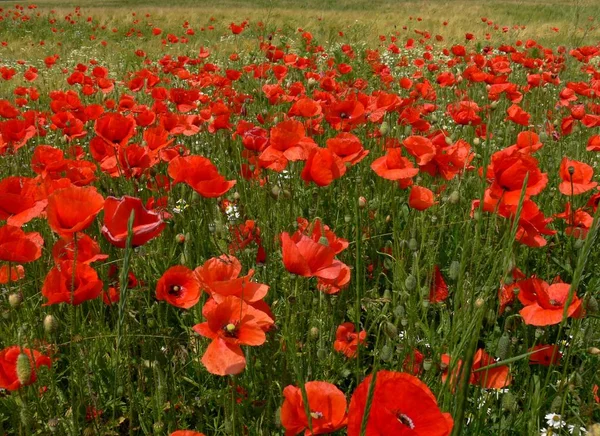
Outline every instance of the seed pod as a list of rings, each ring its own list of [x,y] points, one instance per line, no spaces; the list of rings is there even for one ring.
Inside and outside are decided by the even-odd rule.
[[[57,320],[56,319],[53,315],[49,314],[44,318],[43,324],[44,330],[47,334],[51,334],[55,332],[57,330],[58,324]]]
[[[22,303],[23,299],[23,297],[22,293],[19,292],[10,294],[8,300],[11,307],[15,309],[19,308]]]
[[[504,333],[500,338],[498,342],[496,351],[496,355],[499,359],[504,360],[508,356],[510,349],[510,338],[508,334]]]
[[[415,277],[411,274],[407,276],[404,282],[405,288],[410,292],[415,290],[417,286],[417,281]]]
[[[32,368],[29,357],[25,353],[21,352],[17,358],[16,367],[17,377],[20,383],[24,385],[28,384],[31,378],[32,374]]]
[[[316,327],[312,327],[309,332],[310,336],[310,338],[315,340],[318,339],[319,335],[319,329]]]
[[[271,190],[271,196],[276,199],[279,197],[281,191],[279,187],[277,186],[273,186]]]
[[[423,368],[425,371],[429,371],[432,367],[432,359],[428,358],[427,358],[423,360]]]
[[[317,357],[321,360],[323,360],[327,358],[327,354],[328,354],[326,350],[321,348],[317,352]]]
[[[290,199],[292,196],[290,191],[286,189],[284,189],[283,192],[283,197],[286,199]]]

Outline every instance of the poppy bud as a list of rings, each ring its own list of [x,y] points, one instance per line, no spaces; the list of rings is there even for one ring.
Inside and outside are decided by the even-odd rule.
[[[459,202],[460,198],[460,195],[458,191],[453,191],[448,198],[448,200],[451,204],[455,204]]]
[[[310,87],[312,87],[316,85],[317,83],[316,79],[313,78],[309,78],[307,82],[307,85]]]
[[[562,407],[562,396],[558,395],[553,399],[553,400],[550,407],[550,411],[555,413],[559,413]]]
[[[590,296],[587,300],[586,305],[586,310],[589,314],[593,314],[597,313],[599,309],[597,300],[594,296]]]
[[[285,189],[284,188],[283,195],[285,199],[290,199],[291,197],[291,192],[289,190]]]
[[[271,190],[271,196],[276,199],[279,197],[280,193],[281,192],[279,187],[277,186],[273,186],[273,188]]]
[[[417,251],[418,249],[418,243],[416,239],[415,238],[411,238],[408,243],[408,246],[411,251]]]
[[[181,233],[180,233],[176,235],[176,242],[180,244],[184,243],[186,239],[185,235]]]
[[[312,327],[309,332],[310,334],[310,338],[313,339],[318,339],[319,335],[319,329],[316,327]]]
[[[8,299],[9,303],[12,308],[17,309],[21,304],[23,300],[23,296],[21,292],[17,293],[14,293],[10,294]]]
[[[480,308],[484,306],[485,302],[486,301],[482,298],[480,297],[475,300],[475,306],[476,308]]]
[[[387,215],[385,219],[386,224],[387,223],[390,223],[392,219],[390,215]]]
[[[448,137],[445,137],[445,141],[447,145],[452,145],[453,142],[451,137],[450,136],[446,136]]]
[[[517,409],[517,403],[515,398],[513,394],[509,391],[504,394],[501,401],[503,411],[504,410],[510,412],[515,412]]]
[[[402,318],[401,320],[401,324],[404,328],[405,327],[408,325],[408,319],[404,318]]]
[[[383,299],[387,300],[391,300],[391,293],[390,289],[385,288],[387,289],[384,290]]]
[[[351,215],[345,215],[344,218],[345,223],[349,223],[352,219]]]
[[[404,284],[406,289],[410,292],[416,289],[417,283],[417,281],[415,277],[411,274],[406,277]]]
[[[379,130],[382,136],[386,136],[389,131],[389,125],[388,123],[384,121],[381,125]]]
[[[365,197],[361,196],[358,200],[358,204],[359,208],[363,209],[364,208],[367,206],[367,201]]]
[[[239,192],[236,191],[233,195],[233,199],[236,201],[240,199],[241,196],[240,196]]]
[[[396,339],[398,336],[398,330],[396,326],[392,323],[388,321],[384,323],[384,331],[389,338],[392,339]]]
[[[394,315],[397,317],[403,317],[405,313],[405,309],[401,304],[394,309]]]
[[[475,146],[479,146],[481,142],[479,138],[475,138],[473,139],[473,143]]]
[[[383,346],[380,352],[380,357],[384,362],[388,362],[391,360],[392,356],[392,352],[390,347],[387,344]]]
[[[44,330],[47,334],[51,334],[55,332],[57,330],[58,324],[56,319],[53,315],[49,314],[44,318],[43,324]]]
[[[320,348],[317,352],[317,357],[321,360],[323,360],[327,358],[328,352],[324,348]]]
[[[587,352],[592,355],[600,355],[600,349],[599,349],[596,347],[591,347],[587,349]]]
[[[404,130],[404,136],[410,136],[412,133],[412,126],[408,125],[407,124]]]
[[[498,342],[496,352],[496,356],[502,360],[503,360],[508,356],[510,348],[510,338],[508,334],[504,333],[500,338]]]
[[[449,270],[449,277],[451,280],[455,280],[458,278],[460,271],[460,262],[456,260],[455,260],[451,262]]]
[[[25,353],[21,352],[17,357],[16,368],[17,377],[21,385],[25,385],[29,383],[32,374],[32,370],[29,357]]]
[[[579,249],[583,248],[584,244],[585,241],[582,239],[576,239],[574,242],[573,247],[577,250],[581,250]]]

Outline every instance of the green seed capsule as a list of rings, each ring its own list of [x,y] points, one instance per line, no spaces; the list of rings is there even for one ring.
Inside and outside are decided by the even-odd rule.
[[[384,323],[384,331],[387,336],[391,339],[395,339],[398,338],[398,330],[395,324],[392,323],[388,321]]]
[[[415,238],[411,238],[408,243],[408,246],[411,251],[417,251],[418,249],[418,243],[416,239]]]
[[[510,348],[510,338],[508,334],[504,333],[500,338],[497,345],[496,353],[497,357],[503,360],[508,356]]]
[[[58,327],[58,323],[56,319],[53,315],[49,314],[44,319],[43,324],[44,330],[47,334],[51,334],[55,332],[56,331]]]
[[[450,266],[449,269],[449,278],[452,280],[457,280],[458,277],[460,272],[460,262],[456,260],[455,260],[453,261],[452,261]]]
[[[590,296],[587,301],[586,308],[586,312],[590,313],[588,314],[593,314],[598,313],[599,307],[597,299],[593,296]]]
[[[384,121],[380,126],[379,130],[381,135],[384,136],[386,136],[389,131],[389,125],[388,123]]]

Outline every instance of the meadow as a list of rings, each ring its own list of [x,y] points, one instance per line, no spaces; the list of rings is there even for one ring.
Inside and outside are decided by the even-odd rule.
[[[598,248],[600,120],[600,3],[589,0],[323,1],[95,1],[48,0],[31,3],[0,1],[0,435],[167,435],[172,436],[337,434],[350,436],[441,435],[600,435],[600,252]]]

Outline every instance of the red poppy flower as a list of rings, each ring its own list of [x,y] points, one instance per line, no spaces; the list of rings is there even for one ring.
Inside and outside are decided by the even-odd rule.
[[[81,263],[74,264],[72,261],[62,261],[52,268],[46,277],[42,289],[42,295],[48,299],[46,305],[58,304],[62,302],[77,305],[89,300],[95,299],[100,295],[103,285],[102,281],[98,277],[97,272],[87,264]]]
[[[519,283],[519,287],[520,291],[517,298],[526,306],[519,312],[527,325],[541,326],[554,325],[562,321],[564,309],[571,285],[564,283],[557,283],[550,285],[544,281],[538,278],[530,278]],[[582,316],[583,312],[582,302],[575,293],[571,302],[567,310],[567,317],[572,317],[576,318]]]
[[[126,116],[119,113],[105,113],[96,119],[94,129],[96,134],[106,142],[115,146],[125,146],[129,140],[134,136],[136,124],[132,115]]]
[[[295,235],[296,236],[303,234],[310,237],[315,242],[325,242],[320,238],[325,238],[327,241],[326,245],[327,245],[334,250],[335,254],[339,254],[349,246],[348,240],[338,237],[327,225],[323,224],[321,220],[317,219],[311,224],[304,218],[297,218],[298,230]]]
[[[330,295],[335,294],[339,292],[349,284],[351,277],[351,272],[349,266],[341,262],[340,263],[340,272],[338,276],[334,279],[328,279],[320,277],[317,280],[317,289],[320,291]]]
[[[128,235],[128,224],[131,214],[134,213],[131,244],[134,248],[143,245],[152,239],[160,235],[166,224],[162,219],[160,213],[147,210],[139,198],[125,196],[119,199],[112,197],[107,197],[104,206],[104,224],[102,228],[102,233],[110,243],[119,248],[125,248]]]
[[[546,366],[555,365],[559,365],[563,354],[559,351],[559,347],[556,345],[536,345],[528,350],[529,352],[536,351],[529,356],[529,364],[534,365],[536,364]]]
[[[573,211],[570,202],[567,202],[565,206],[565,212],[555,215],[556,218],[560,218],[566,220],[567,227],[565,231],[567,235],[584,240],[593,223],[593,216],[591,215],[582,208]],[[594,205],[588,202],[588,206],[592,207]]]
[[[310,412],[312,433],[309,426],[301,389],[291,385],[283,389],[284,401],[281,410],[281,423],[286,430],[284,436],[294,436],[303,432],[306,436],[332,433],[344,427],[347,421],[346,407],[347,403],[344,393],[331,383],[319,381],[311,381],[304,385]]]
[[[223,255],[217,258],[212,258],[208,260],[201,266],[197,267],[194,271],[198,278],[202,289],[206,291],[218,304],[227,297],[233,295],[249,303],[257,302],[266,296],[269,286],[259,283],[251,282],[254,271],[250,270],[247,276],[239,277],[242,268],[238,259],[233,256]]]
[[[156,298],[160,301],[164,300],[168,303],[176,307],[184,309],[188,309],[194,306],[200,300],[200,286],[195,274],[192,270],[184,266],[179,265],[169,268],[161,277],[157,283],[156,290]]]
[[[102,254],[99,244],[89,236],[84,233],[80,233],[76,238],[62,238],[54,244],[52,251],[52,255],[55,262],[58,263],[62,261],[69,260],[87,264],[98,261],[107,259],[108,255]],[[75,240],[77,245],[75,247]]]
[[[0,268],[0,284],[6,284],[10,282],[15,282],[25,277],[24,267],[21,265],[11,266],[9,269],[9,265],[2,265]]]
[[[412,178],[418,174],[419,169],[414,167],[411,161],[402,156],[401,148],[389,148],[386,155],[375,160],[371,165],[371,169],[381,177],[390,180],[398,180],[402,188],[406,188],[412,184]]]
[[[10,391],[15,391],[19,389],[24,385],[29,385],[35,382],[37,378],[37,370],[42,366],[51,367],[51,359],[36,350],[25,348],[21,349],[21,347],[15,345],[4,349],[0,351],[0,388]],[[28,358],[31,369],[31,373],[28,380],[23,383],[20,382],[17,373],[17,361],[20,353],[24,353]]]
[[[333,152],[327,148],[314,148],[310,154],[301,175],[302,178],[306,183],[313,182],[319,186],[327,186],[337,179],[341,178],[346,173],[346,167],[343,161]]]
[[[23,177],[13,176],[3,179],[0,183],[0,220],[7,220],[7,224],[20,227],[35,218],[41,215],[45,209],[47,204],[47,200],[40,200],[35,195],[35,180]]]
[[[427,188],[422,187],[414,185],[411,189],[408,202],[410,207],[417,210],[422,211],[427,209],[434,205],[434,195],[432,191]]]
[[[593,169],[590,165],[564,157],[561,162],[559,173],[562,180],[559,186],[559,191],[565,195],[578,195],[589,191],[596,187],[598,183],[592,181],[593,175]]]
[[[586,149],[588,151],[600,151],[600,135],[593,135],[589,138]]]
[[[206,436],[202,433],[190,430],[178,430],[176,431],[171,433],[170,436]]]
[[[404,360],[402,369],[406,372],[410,373],[415,376],[417,376],[421,373],[423,369],[422,365],[425,357],[419,350],[415,349],[414,348],[413,352],[408,354]]]
[[[513,103],[507,110],[507,120],[511,121],[519,125],[528,126],[531,115],[519,106]]]
[[[425,165],[431,161],[435,157],[436,153],[436,149],[430,139],[422,136],[410,136],[404,139],[403,143],[409,153],[417,159],[417,164],[420,166]]]
[[[335,253],[331,247],[321,244],[302,234],[295,234],[291,238],[288,233],[284,232],[281,236],[283,261],[286,268],[289,272],[306,277],[312,277],[314,276],[330,280],[337,279],[340,273],[342,263],[334,259]]]
[[[448,286],[445,281],[441,273],[439,266],[435,264],[433,278],[430,289],[429,299],[430,303],[436,303],[441,302],[446,300],[448,296]]]
[[[286,168],[288,161],[295,161],[307,159],[310,149],[317,147],[315,143],[311,138],[306,137],[306,133],[302,123],[295,120],[287,120],[279,123],[271,129],[269,145],[263,150],[259,157],[261,166],[279,172]]]
[[[369,154],[369,150],[364,149],[358,137],[350,133],[342,132],[335,137],[327,140],[326,143],[327,148],[341,158],[344,163],[350,163],[351,165],[355,165],[364,159]]]
[[[229,375],[241,373],[246,365],[245,357],[239,345],[248,345],[255,346],[262,345],[266,339],[265,331],[271,327],[274,321],[264,312],[254,308],[235,296],[228,296],[219,303],[211,299],[203,306],[203,315],[208,321],[197,325],[192,328],[197,333],[212,340],[201,360],[204,365],[209,372],[216,375]]]
[[[449,436],[453,427],[453,421],[450,414],[441,412],[437,404],[436,398],[427,386],[417,378],[409,374],[383,370],[376,373],[375,386],[365,432],[367,436],[413,435],[432,436]],[[365,412],[369,390],[373,376],[369,375],[358,386],[352,395],[348,415],[348,436],[359,436],[361,432],[361,426]]]
[[[541,193],[546,186],[548,181],[548,177],[546,173],[542,173],[538,166],[538,161],[529,155],[525,155],[514,150],[503,150],[492,155],[491,162],[491,168],[487,168],[493,175],[493,182],[490,188],[491,198],[501,199],[502,203],[508,205],[514,205],[518,204],[526,175],[528,175],[527,184],[525,191],[526,199],[537,194]]]
[[[194,156],[178,157],[170,161],[168,169],[169,176],[174,179],[174,184],[183,182],[187,184],[203,197],[212,198],[221,196],[231,189],[236,183],[236,180],[227,181],[218,171],[215,165],[208,159],[198,155]]]
[[[48,205],[46,210],[48,222],[52,230],[62,236],[70,236],[77,232],[81,232],[91,225],[96,216],[102,209],[104,205],[104,200],[94,187],[76,187],[74,186],[54,191],[48,198]]]
[[[23,263],[35,261],[41,256],[41,250],[44,242],[40,234],[36,232],[26,233],[18,227],[7,225],[0,227],[0,260],[10,262]]]
[[[469,380],[470,384],[479,386],[489,389],[500,389],[507,386],[511,383],[511,379],[508,366],[504,365],[491,368],[486,368],[495,363],[494,359],[490,356],[482,349],[478,349],[475,354]],[[451,372],[450,377],[450,384],[454,390],[458,382],[458,378],[463,362],[459,359],[455,367]],[[441,361],[445,368],[442,374],[442,381],[446,381],[450,371],[451,357],[444,353],[441,357]]]
[[[355,325],[349,321],[338,326],[336,333],[336,339],[334,343],[334,350],[343,354],[349,358],[353,358],[356,356],[359,345],[366,345],[366,337],[367,333],[364,330],[359,333],[355,333]]]

